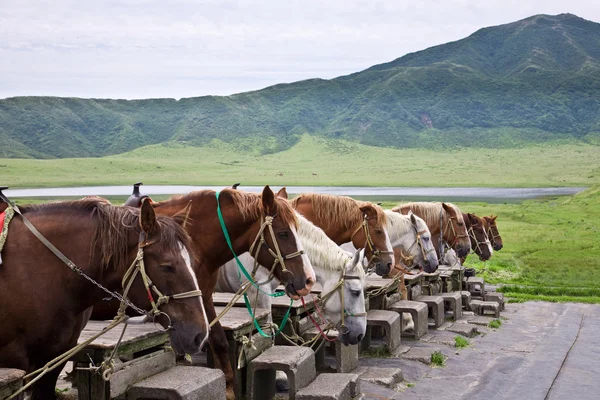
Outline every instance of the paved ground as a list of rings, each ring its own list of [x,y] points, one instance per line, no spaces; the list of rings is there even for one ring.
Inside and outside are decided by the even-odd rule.
[[[436,331],[420,342],[404,340],[402,345],[427,352],[438,349],[448,357],[444,368],[432,368],[419,361],[412,361],[402,357],[382,359],[361,358],[360,366],[396,367],[402,369],[405,384],[393,389],[366,382],[361,385],[366,399],[401,399],[405,400],[422,399],[519,399],[533,400],[542,399],[568,399],[573,400],[600,399],[600,305],[562,304],[532,302],[523,304],[508,304],[502,314],[506,317],[501,328],[495,331],[484,327],[479,329],[485,334],[471,339],[472,347],[458,350],[449,345],[456,335],[446,331]]]

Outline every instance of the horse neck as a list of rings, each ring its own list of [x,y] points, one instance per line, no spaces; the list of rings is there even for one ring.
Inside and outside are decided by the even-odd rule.
[[[393,248],[401,247],[406,250],[405,246],[410,246],[416,238],[409,217],[389,210],[385,210],[387,218],[386,230],[387,230]]]
[[[351,241],[353,232],[342,226],[338,226],[318,219],[313,210],[314,203],[305,201],[305,202],[292,203],[297,212],[299,213],[314,225],[322,229],[326,236],[338,246]]]
[[[332,270],[339,275],[343,272],[348,260],[352,258],[351,254],[343,250],[334,242],[320,229],[314,225],[307,219],[300,215],[298,215],[299,226],[298,233],[302,242],[305,251],[317,273],[315,268],[322,269]]]
[[[192,204],[189,216],[191,222],[185,228],[191,237],[195,252],[199,258],[201,268],[206,268],[210,274],[214,273],[217,269],[231,259],[233,255],[226,242],[217,214],[217,202],[214,194],[204,193],[197,195],[193,193],[189,195],[159,203],[154,207],[158,213],[172,216],[183,209],[191,199]],[[244,220],[241,213],[235,206],[232,200],[224,196],[220,201],[221,209],[232,244],[234,252],[239,255],[248,251],[254,238],[250,238],[252,228],[257,220]]]

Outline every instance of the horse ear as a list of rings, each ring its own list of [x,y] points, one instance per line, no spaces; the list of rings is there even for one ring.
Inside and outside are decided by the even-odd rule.
[[[286,199],[290,198],[288,196],[288,194],[285,186],[278,191],[277,196],[278,197]]]
[[[275,204],[275,195],[268,185],[266,185],[263,190],[262,194],[262,198],[263,208],[266,214],[267,215],[271,215],[275,210],[276,205]]]
[[[415,226],[416,228],[417,222],[417,221],[414,214],[413,215],[412,211],[409,211],[408,216],[409,216],[411,221],[414,227]]]
[[[191,211],[192,201],[191,199],[186,206],[180,211],[175,214],[172,218],[185,229],[187,224],[189,221],[189,216]]]
[[[150,201],[146,198],[143,198],[140,210],[140,214],[139,219],[141,230],[147,234],[145,235],[151,235],[156,230],[158,226],[154,209]]]
[[[369,203],[367,203],[359,207],[360,208],[361,212],[369,218],[369,219],[378,217],[377,216],[377,212],[373,204]]]
[[[496,220],[498,216],[494,216],[492,213],[492,221],[496,221]]]
[[[353,258],[352,265],[355,266],[359,264],[362,258],[362,254],[363,249],[357,249],[354,254]]]
[[[471,225],[477,225],[479,224],[479,220],[474,214],[468,213],[467,214],[468,218]]]
[[[442,203],[442,205],[443,209],[449,213],[453,212],[452,211],[452,207],[449,205],[445,203]]]

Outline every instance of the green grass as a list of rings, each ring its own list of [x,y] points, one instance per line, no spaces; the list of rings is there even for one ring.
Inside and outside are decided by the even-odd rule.
[[[361,357],[382,358],[388,358],[392,357],[392,355],[389,349],[385,346],[381,346],[381,347],[366,350],[361,352]]]
[[[453,339],[455,339],[455,347],[461,349],[470,346],[470,341],[462,336],[457,336]]]
[[[503,322],[499,319],[495,319],[489,322],[488,326],[493,329],[498,329],[501,327],[502,323]]]
[[[440,367],[444,367],[446,358],[440,351],[436,351],[431,354],[431,364],[434,366]]]
[[[216,140],[203,147],[193,147],[175,143],[146,146],[124,154],[99,158],[71,158],[54,160],[0,159],[1,184],[13,187],[58,187],[96,185],[127,185],[140,180],[148,184],[230,185],[237,181],[247,185],[322,185],[343,186],[347,185],[366,186],[448,186],[527,187],[589,185],[600,183],[600,167],[591,160],[600,160],[600,146],[573,144],[535,146],[512,149],[463,149],[448,151],[385,148],[368,146],[341,140],[330,140],[304,135],[296,145],[285,151],[263,155],[251,150],[245,151],[234,145]]]

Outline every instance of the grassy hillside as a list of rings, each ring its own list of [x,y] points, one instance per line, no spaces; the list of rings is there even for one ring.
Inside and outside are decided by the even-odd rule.
[[[148,146],[124,154],[99,158],[73,158],[54,160],[0,159],[0,184],[15,187],[44,187],[113,184],[128,184],[140,180],[147,184],[228,185],[238,181],[244,184],[299,185],[413,186],[489,186],[512,187],[590,185],[600,182],[600,167],[596,161],[600,158],[600,146],[567,144],[492,150],[467,148],[451,151],[373,147],[345,141],[303,136],[297,145],[286,151],[261,156],[248,141],[237,145],[216,141],[204,147],[192,147],[174,143]]]
[[[315,79],[270,87],[263,90],[224,97],[210,96],[178,100],[164,99],[131,101],[87,99],[23,97],[0,100],[0,139],[9,145],[0,147],[0,157],[32,157],[36,158],[91,157],[121,153],[147,145],[173,141],[202,147],[216,139],[225,142],[242,143],[263,154],[278,152],[292,147],[305,134],[333,139],[343,139],[368,145],[401,148],[448,148],[475,147],[508,148],[552,142],[600,143],[600,25],[568,14],[555,16],[539,15],[506,25],[482,29],[462,40],[430,48],[354,74],[330,80]]]

